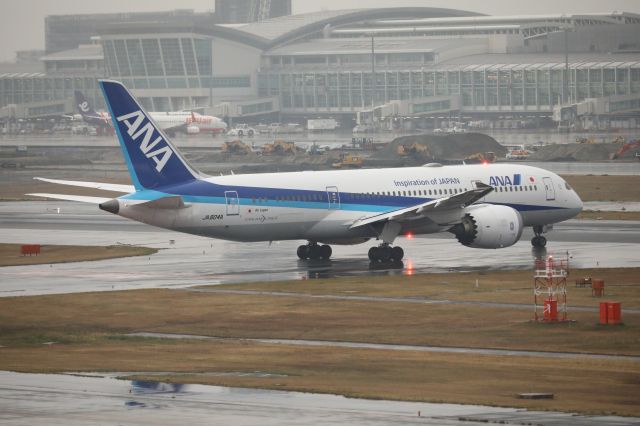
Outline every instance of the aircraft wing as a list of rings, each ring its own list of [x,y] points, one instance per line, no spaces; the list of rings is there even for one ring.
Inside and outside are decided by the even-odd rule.
[[[78,181],[60,180],[43,178],[38,177],[34,177],[35,180],[43,181],[44,182],[57,184],[74,186],[81,187],[91,188],[108,191],[124,193],[131,193],[136,191],[133,185],[129,185],[115,184],[92,182]]]
[[[31,193],[27,195],[39,197],[55,199],[69,201],[74,201],[93,204],[101,204],[112,199],[110,198],[97,197],[85,196],[80,196],[59,194],[39,193]]]
[[[493,187],[477,181],[475,188],[468,191],[446,197],[433,200],[408,207],[380,214],[370,216],[356,220],[350,227],[351,229],[375,223],[381,222],[392,221],[400,223],[410,220],[414,220],[428,217],[429,213],[455,209],[462,209],[469,205],[474,203],[492,191]]]

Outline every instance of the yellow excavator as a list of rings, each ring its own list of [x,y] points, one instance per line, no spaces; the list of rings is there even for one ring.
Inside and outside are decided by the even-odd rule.
[[[332,167],[337,169],[342,168],[361,168],[363,165],[363,160],[361,156],[348,153],[341,153],[339,161],[332,164]]]
[[[397,146],[397,154],[400,156],[425,157],[429,156],[429,151],[427,146],[418,143],[414,143],[409,145],[401,144]]]
[[[241,155],[248,155],[251,151],[251,147],[239,140],[235,140],[228,142],[224,142],[220,151],[224,154]]]
[[[299,149],[295,145],[295,143],[289,142],[279,139],[270,144],[266,144],[262,147],[262,151],[263,155],[295,155]]]
[[[494,152],[478,152],[480,153],[475,153],[466,157],[462,160],[467,164],[485,164],[497,162],[496,161],[497,158]]]

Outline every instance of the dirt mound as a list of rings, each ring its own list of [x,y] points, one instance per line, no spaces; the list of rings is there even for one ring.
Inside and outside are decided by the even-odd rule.
[[[620,145],[610,143],[590,144],[577,144],[557,144],[545,146],[540,149],[529,157],[530,160],[541,161],[600,161],[609,160],[612,154],[616,152],[620,147]]]
[[[374,155],[378,158],[383,159],[391,159],[398,158],[398,146],[402,145],[406,146],[410,146],[415,143],[427,147],[427,151],[420,154],[418,160],[423,161],[431,161],[446,162],[456,160],[461,160],[476,153],[493,152],[499,157],[503,157],[506,153],[506,149],[490,136],[480,133],[466,133],[464,134],[440,135],[417,135],[405,136],[394,139],[389,145]]]

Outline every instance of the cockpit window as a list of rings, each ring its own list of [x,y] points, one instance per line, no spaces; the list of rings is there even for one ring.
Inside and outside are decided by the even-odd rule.
[[[565,188],[568,190],[572,190],[572,188],[565,180],[564,184],[565,182]]]

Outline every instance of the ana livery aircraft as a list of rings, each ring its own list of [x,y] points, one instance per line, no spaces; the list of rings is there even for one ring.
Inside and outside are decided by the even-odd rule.
[[[197,134],[201,132],[208,132],[214,134],[226,132],[227,124],[219,118],[208,115],[204,115],[191,111],[173,111],[169,112],[148,112],[149,115],[159,127],[160,129],[169,133],[174,133],[178,131],[183,131],[188,134]],[[84,121],[91,125],[98,127],[112,127],[110,114],[103,112],[96,112],[84,95],[79,91],[75,91],[75,98],[77,107]]]
[[[104,80],[100,82],[132,180],[133,186],[85,182],[40,179],[48,182],[122,192],[126,194],[115,199],[54,194],[30,194],[49,198],[96,203],[102,210],[148,224],[181,232],[222,239],[247,242],[285,240],[307,240],[308,244],[299,246],[296,254],[302,259],[328,259],[333,252],[328,244],[359,244],[373,238],[381,242],[369,250],[369,258],[375,262],[400,261],[404,254],[402,248],[391,244],[401,234],[424,234],[448,231],[454,234],[460,243],[468,247],[493,249],[511,246],[520,239],[524,226],[532,226],[535,234],[531,244],[541,247],[547,243],[542,235],[552,224],[575,217],[582,209],[581,199],[562,178],[545,170],[527,166],[506,164],[445,166],[429,164],[424,167],[234,175],[215,177],[204,176],[189,165],[150,116],[120,82]]]

